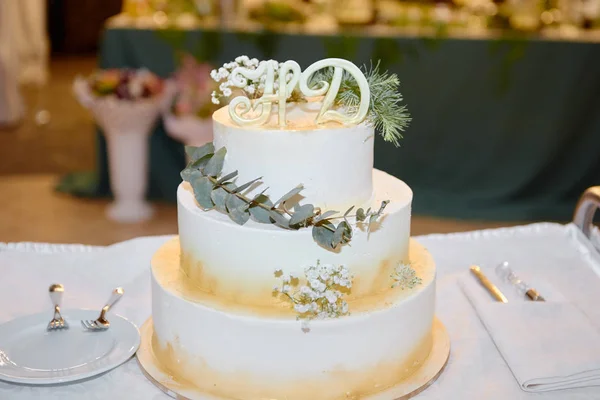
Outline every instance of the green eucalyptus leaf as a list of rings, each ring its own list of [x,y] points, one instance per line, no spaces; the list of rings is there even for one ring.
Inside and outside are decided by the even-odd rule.
[[[326,249],[330,250],[334,250],[335,248],[333,245],[333,236],[335,231],[335,227],[330,221],[324,221],[312,227],[312,234],[313,238],[318,244]]]
[[[225,203],[228,210],[230,211],[234,209],[240,208],[246,210],[249,206],[244,200],[240,199],[237,195],[233,194],[228,194],[226,197],[226,201]]]
[[[230,191],[234,191],[237,187],[234,183],[230,182],[226,183],[225,183],[221,186],[223,186],[230,190]]]
[[[181,171],[181,177],[183,181],[190,182],[196,177],[201,177],[202,173],[198,170],[189,168],[185,168],[185,169]]]
[[[286,217],[277,211],[276,210],[272,210],[269,212],[271,220],[277,225],[283,228],[289,229],[290,228],[289,221]]]
[[[211,198],[215,205],[215,208],[219,211],[225,213],[227,213],[227,209],[225,204],[226,200],[228,194],[226,190],[221,187],[220,187],[218,188],[217,188],[211,192]]]
[[[272,224],[273,222],[271,218],[271,216],[270,211],[263,208],[259,206],[253,206],[249,208],[250,216],[257,222],[267,224]]]
[[[214,153],[214,146],[212,142],[210,142],[200,147],[189,146],[185,146],[185,151],[189,158],[193,162],[202,158],[207,155]]]
[[[195,175],[190,182],[192,186],[194,191],[194,195],[196,200],[202,208],[207,209],[212,209],[214,205],[211,198],[211,193],[214,187],[212,183],[208,177]]]
[[[334,248],[341,244],[347,244],[351,240],[352,236],[352,230],[350,226],[346,221],[342,221],[337,227],[333,235],[332,243]]]
[[[247,222],[250,217],[248,209],[248,204],[244,200],[240,199],[237,195],[228,193],[225,200],[225,203],[229,217],[235,222],[241,225],[243,225]]]
[[[356,213],[356,217],[357,221],[361,222],[365,220],[366,218],[365,212],[364,212],[363,208],[359,208]]]
[[[382,201],[382,202],[378,211],[377,210],[377,215],[380,217],[386,207],[390,202],[389,200],[384,200],[386,201]]]
[[[302,185],[298,185],[298,186],[291,190],[285,194],[277,201],[274,204],[276,207],[282,203],[288,200],[294,196],[298,194],[304,189]]]
[[[225,156],[227,151],[225,147],[221,147],[218,151],[217,150],[211,158],[207,163],[203,170],[205,175],[214,177],[218,176],[221,172],[223,167]]]
[[[356,206],[351,206],[344,214],[343,216],[344,218],[347,217],[354,208]]]
[[[213,154],[208,154],[189,164],[192,169],[202,170],[211,159],[213,156]]]
[[[260,223],[270,224],[274,223],[271,218],[270,210],[267,210],[258,204],[261,204],[270,208],[274,205],[267,196],[261,193],[252,199],[253,205],[249,209],[251,215],[254,220]]]
[[[333,234],[332,241],[332,247],[336,248],[336,247],[342,243],[345,229],[342,223],[340,223]]]
[[[239,208],[235,208],[233,209],[229,209],[229,217],[235,222],[240,225],[244,225],[249,219],[250,218],[250,214],[248,210],[247,209]]]
[[[220,178],[219,179],[217,182],[218,184],[222,184],[222,183],[234,178],[238,175],[238,171],[236,170]]]
[[[274,204],[270,201],[269,197],[264,194],[264,193],[266,190],[266,189],[262,192],[260,193],[255,196],[252,200],[253,204],[254,203],[268,204],[271,208],[273,205]]]
[[[290,226],[295,226],[299,225],[302,226],[306,226],[309,219],[315,215],[314,210],[314,206],[311,204],[304,205],[295,207],[295,211],[291,217],[289,223]]]
[[[366,216],[369,216],[371,213],[371,208],[368,208],[365,213]]]
[[[259,180],[263,178],[261,177],[257,178],[256,178],[251,181],[245,183],[235,189],[235,192],[238,193],[248,188],[253,184]]]
[[[338,214],[338,211],[332,210],[330,210],[320,215],[316,218],[313,220],[316,222],[326,219],[336,214]]]
[[[353,231],[351,225],[346,221],[345,221],[340,224],[345,224],[344,229],[345,227],[345,231],[344,231],[342,243],[345,244],[350,242],[353,236]]]

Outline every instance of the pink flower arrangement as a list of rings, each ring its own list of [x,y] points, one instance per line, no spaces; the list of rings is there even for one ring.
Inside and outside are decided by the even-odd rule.
[[[91,74],[87,81],[93,94],[99,97],[113,96],[121,100],[128,100],[132,101],[140,99],[146,99],[154,97],[163,93],[165,85],[163,80],[159,77],[146,69],[109,69],[105,70],[98,70]]]
[[[185,54],[182,59],[181,66],[174,76],[174,80],[177,93],[174,98],[171,108],[171,113],[176,116],[194,115],[202,119],[209,118],[217,108],[211,101],[210,95],[214,88],[214,83],[210,78],[210,72],[213,68],[208,64],[204,63],[200,63],[191,55]]]

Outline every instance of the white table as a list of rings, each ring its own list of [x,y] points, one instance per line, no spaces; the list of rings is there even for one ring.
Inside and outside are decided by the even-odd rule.
[[[454,234],[416,237],[433,253],[438,269],[437,296],[437,315],[447,327],[451,340],[451,356],[445,371],[433,385],[416,398],[426,400],[441,399],[530,400],[584,400],[600,399],[600,387],[533,394],[522,391],[457,284],[457,279],[467,273],[469,265],[493,266],[507,259],[516,268],[550,283],[571,301],[575,302],[600,329],[600,256],[593,244],[573,224],[565,225],[543,223],[525,226]],[[47,288],[50,283],[60,282],[65,285],[64,307],[96,308],[104,302],[113,287],[123,286],[127,292],[116,311],[140,325],[150,316],[151,304],[149,263],[153,253],[169,238],[162,236],[136,239],[107,247],[35,244],[28,243],[0,245],[0,323],[21,315],[49,310]],[[97,399],[160,400],[169,398],[145,379],[135,359],[100,377],[71,385],[47,387],[26,387],[0,382],[0,399],[22,400],[42,398],[46,400]]]

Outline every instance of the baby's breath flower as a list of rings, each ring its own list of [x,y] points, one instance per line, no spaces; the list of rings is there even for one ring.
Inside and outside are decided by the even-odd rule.
[[[316,265],[305,268],[305,284],[298,287],[300,278],[295,275],[284,273],[280,268],[275,271],[276,276],[281,279],[282,286],[274,288],[274,292],[285,294],[293,304],[294,310],[299,313],[298,318],[302,320],[336,318],[348,314],[348,305],[343,299],[344,293],[339,289],[352,287],[351,275],[346,267],[327,264],[320,264],[318,261]],[[303,330],[307,327],[303,323]],[[349,277],[344,279],[342,275]]]
[[[327,300],[328,300],[330,304],[335,304],[338,299],[337,295],[333,293],[330,289],[325,292],[325,296]]]
[[[294,308],[297,312],[302,314],[305,313],[309,312],[311,308],[310,304],[296,304],[295,303]]]
[[[229,76],[230,72],[225,68],[221,67],[220,69],[219,67],[219,75],[223,78],[227,78]]]
[[[392,285],[392,288],[396,287],[400,287],[402,290],[407,289],[412,289],[417,285],[422,283],[421,278],[417,277],[415,271],[410,264],[400,263],[395,269],[391,276],[395,281]]]
[[[348,304],[344,301],[342,301],[342,308],[341,310],[342,314],[347,314],[348,312]]]
[[[217,105],[221,103],[220,102],[218,98],[216,90],[211,93],[211,99],[212,103]]]
[[[243,55],[235,58],[235,62],[239,64],[245,63],[245,62],[249,61],[249,57],[245,55]]]

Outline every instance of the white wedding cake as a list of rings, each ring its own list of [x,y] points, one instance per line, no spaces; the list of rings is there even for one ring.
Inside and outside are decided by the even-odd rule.
[[[366,95],[369,102],[387,101],[377,92],[375,78],[388,76],[374,69],[366,77],[345,60],[328,59],[301,73],[294,63],[259,62],[241,57],[212,74],[216,81],[223,81],[221,95],[230,95],[229,87],[241,88],[252,101],[236,100],[214,113],[214,142],[203,147],[187,149],[191,159],[177,192],[179,236],[158,250],[152,262],[153,350],[163,370],[179,385],[193,388],[208,398],[301,400],[366,398],[401,383],[423,364],[431,351],[435,301],[435,264],[427,250],[410,238],[412,191],[405,183],[372,167],[376,122],[390,115],[377,115],[361,106]],[[335,94],[361,87],[352,104],[336,99]],[[315,78],[315,70],[332,72]],[[251,99],[258,90],[261,98]],[[405,109],[391,108],[395,114]]]

